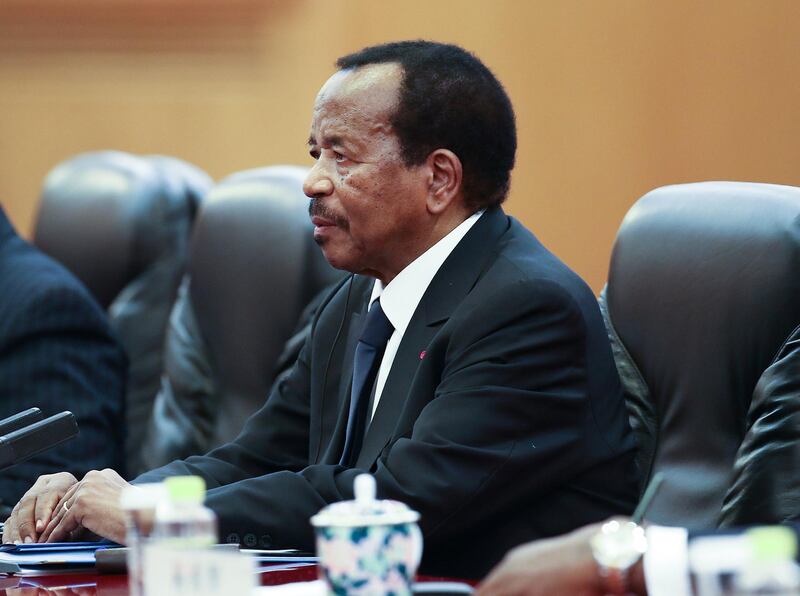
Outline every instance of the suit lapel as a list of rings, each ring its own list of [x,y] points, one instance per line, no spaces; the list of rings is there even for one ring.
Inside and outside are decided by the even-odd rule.
[[[356,467],[369,468],[391,437],[405,403],[415,373],[420,361],[420,355],[438,330],[438,326],[428,326],[422,317],[414,316],[407,327],[397,351],[385,384],[374,416],[368,427],[361,450],[356,463]]]
[[[374,416],[368,428],[357,462],[356,467],[369,469],[392,436],[406,404],[411,386],[423,352],[443,324],[473,287],[486,267],[493,259],[497,242],[509,227],[509,220],[498,206],[489,210],[479,219],[444,262],[427,289],[412,317],[397,351]]]
[[[349,410],[349,406],[353,372],[353,361],[356,345],[361,334],[366,318],[363,311],[366,307],[362,307],[362,312],[355,312],[350,315],[350,319],[345,347],[343,354],[341,373],[341,378],[338,389],[337,399],[330,402],[329,410],[323,414],[327,416],[336,416],[336,425],[328,443],[321,462],[331,464],[338,463],[343,448]],[[364,298],[361,302],[365,303],[368,298]]]

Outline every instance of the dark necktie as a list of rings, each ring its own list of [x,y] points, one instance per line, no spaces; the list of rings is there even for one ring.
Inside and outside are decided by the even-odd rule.
[[[354,365],[349,414],[346,432],[345,445],[339,465],[351,466],[360,450],[366,427],[368,405],[386,345],[394,330],[392,325],[381,308],[380,301],[376,300],[372,305],[367,315],[365,326],[356,347],[354,358]]]

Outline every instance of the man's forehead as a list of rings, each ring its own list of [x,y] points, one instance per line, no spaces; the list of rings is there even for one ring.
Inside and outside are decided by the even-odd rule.
[[[318,100],[338,96],[357,96],[367,93],[383,92],[396,95],[402,76],[402,67],[397,63],[379,63],[341,70],[333,74],[323,85],[318,95]]]
[[[397,104],[398,94],[402,73],[401,67],[395,63],[385,63],[338,71],[327,80],[317,96],[314,108],[315,117],[324,111],[334,110],[341,113],[361,114],[368,118],[387,115],[393,112]]]

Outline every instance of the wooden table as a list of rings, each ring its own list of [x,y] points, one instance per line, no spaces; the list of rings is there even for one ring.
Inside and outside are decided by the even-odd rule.
[[[17,596],[54,595],[66,596],[70,595],[91,596],[128,596],[128,580],[126,575],[102,575],[93,570],[35,576],[0,576],[0,595]],[[261,567],[259,574],[262,585],[273,585],[299,581],[308,581],[317,579],[317,565],[311,565],[292,569]]]
[[[62,596],[128,596],[127,575],[101,575],[92,570],[59,574],[52,574],[37,576],[0,576],[0,595],[17,596],[57,595]],[[259,571],[261,585],[275,585],[300,581],[310,581],[318,578],[316,565],[293,568],[280,566],[262,566]],[[420,581],[448,580],[445,578],[435,578],[421,577]]]

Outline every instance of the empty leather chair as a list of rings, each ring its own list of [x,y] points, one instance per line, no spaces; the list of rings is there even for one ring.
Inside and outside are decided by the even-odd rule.
[[[734,478],[733,465],[748,430],[748,412],[754,404],[754,392],[800,319],[800,188],[753,183],[713,182],[662,187],[642,197],[625,216],[614,245],[607,286],[600,298],[635,431],[640,443],[640,465],[645,485],[660,470],[666,478],[647,515],[650,521],[699,529],[718,525],[723,502]],[[799,468],[796,461],[792,473],[796,479]]]
[[[65,265],[85,284],[103,307],[107,309],[112,327],[117,333],[129,359],[126,407],[126,461],[129,469],[137,469],[142,435],[150,418],[153,400],[160,385],[160,374],[163,367],[163,342],[169,315],[185,267],[191,226],[200,201],[211,185],[211,179],[196,167],[175,158],[163,156],[142,157],[116,151],[102,151],[82,154],[59,164],[46,176],[34,233],[34,242],[39,248]]]
[[[262,405],[279,369],[290,366],[302,342],[302,334],[295,329],[303,307],[320,291],[343,275],[329,266],[313,239],[308,213],[308,201],[301,189],[307,169],[293,166],[275,166],[239,172],[223,180],[209,193],[198,215],[191,241],[189,269],[172,313],[166,348],[166,365],[161,390],[158,394],[144,450],[144,469],[208,450],[234,438],[239,432],[248,416]],[[287,342],[295,331],[294,341]]]

